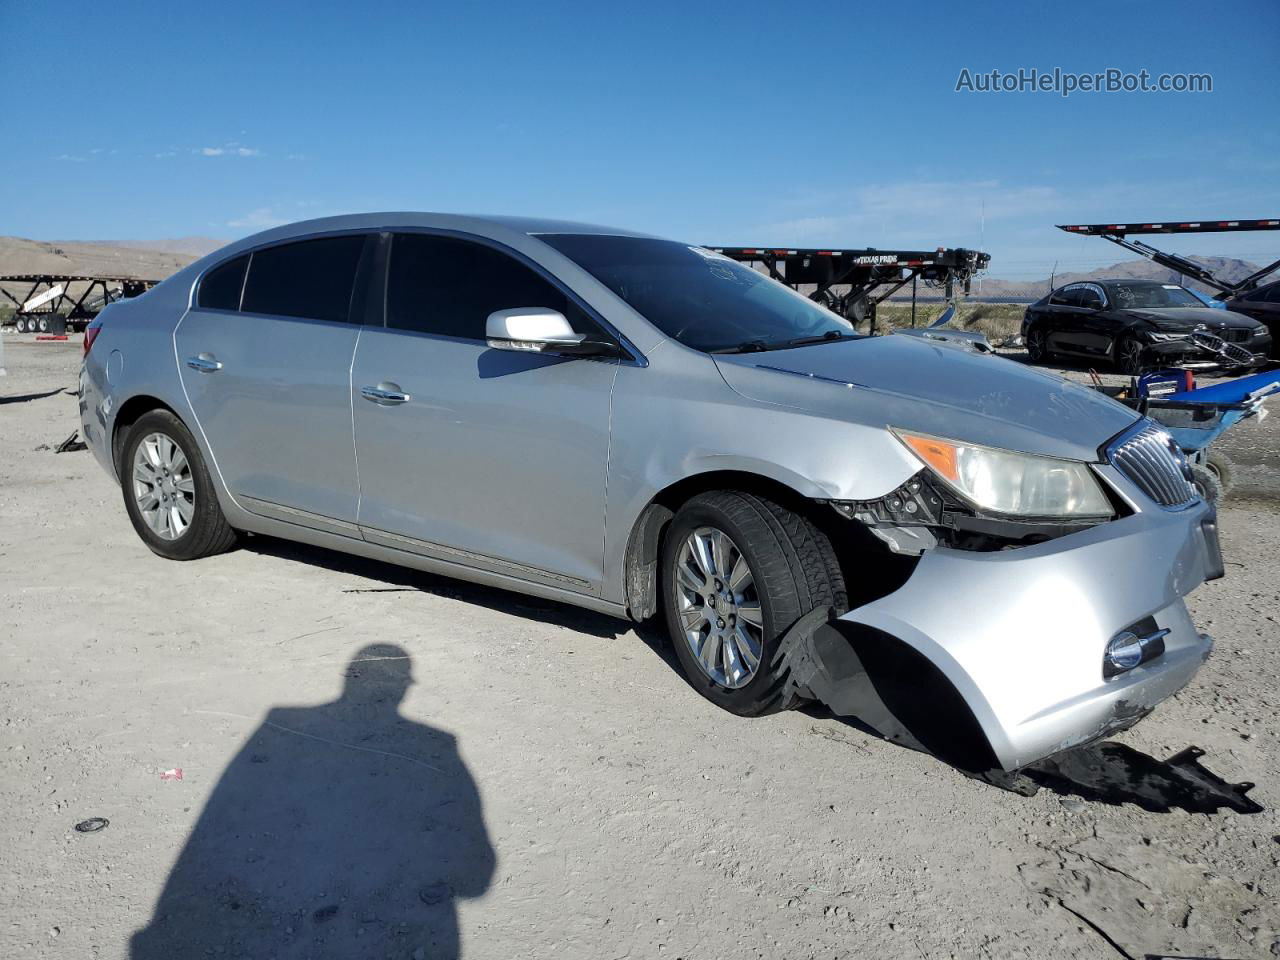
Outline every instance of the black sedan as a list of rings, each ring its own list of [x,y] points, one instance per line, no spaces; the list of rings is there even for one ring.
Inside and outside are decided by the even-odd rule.
[[[1230,311],[1211,308],[1178,284],[1147,280],[1118,279],[1071,283],[1057,289],[1026,309],[1021,330],[1032,362],[1043,362],[1059,357],[1083,360],[1105,360],[1124,372],[1137,375],[1151,368],[1173,366],[1200,368],[1220,367],[1242,370],[1266,364],[1272,340],[1267,327],[1252,318]]]
[[[1245,293],[1234,296],[1225,302],[1228,310],[1250,317],[1266,325],[1272,333],[1272,356],[1280,360],[1280,341],[1277,332],[1280,327],[1280,281],[1275,281]]]

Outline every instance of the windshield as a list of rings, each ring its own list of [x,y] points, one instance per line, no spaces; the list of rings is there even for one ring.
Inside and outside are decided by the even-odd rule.
[[[1182,287],[1175,284],[1156,284],[1152,283],[1134,284],[1117,283],[1110,286],[1110,290],[1117,305],[1123,308],[1150,308],[1195,307],[1205,308],[1206,304]]]
[[[799,345],[795,341],[818,342],[855,336],[854,329],[848,321],[780,283],[733,260],[707,250],[666,240],[598,235],[555,234],[538,237],[561,252],[609,288],[665,334],[694,349],[710,352],[771,349]]]

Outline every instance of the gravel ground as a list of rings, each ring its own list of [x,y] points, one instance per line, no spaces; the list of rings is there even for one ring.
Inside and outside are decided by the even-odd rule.
[[[1280,699],[1280,502],[1274,482],[1280,419],[1240,426],[1228,443],[1249,474],[1220,513],[1228,576],[1195,592],[1191,611],[1219,647],[1191,686],[1117,741],[1132,749],[1117,787],[1083,776],[1027,797],[997,789],[814,710],[748,721],[720,712],[688,690],[654,631],[537,600],[259,538],[225,556],[183,565],[153,557],[131,531],[117,489],[85,452],[51,452],[78,424],[74,387],[80,347],[5,334],[8,376],[0,380],[0,716],[0,886],[0,956],[89,958],[209,956],[444,957],[550,956],[591,958],[1046,957],[1140,957],[1145,953],[1260,958],[1280,954],[1280,733],[1275,722]],[[1256,781],[1257,815],[1137,807],[1123,774],[1194,744],[1207,751],[1202,763],[1228,781]],[[100,833],[73,829],[90,816],[110,820]],[[240,885],[210,882],[214,870],[239,873]]]

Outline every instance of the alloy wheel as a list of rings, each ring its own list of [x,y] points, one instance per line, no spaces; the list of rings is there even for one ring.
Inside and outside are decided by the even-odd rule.
[[[672,591],[685,641],[702,671],[714,682],[728,689],[738,689],[750,682],[759,670],[764,638],[763,612],[753,573],[743,553],[726,533],[712,526],[696,528],[685,540],[678,552]]]
[[[1120,367],[1126,373],[1133,375],[1141,375],[1143,368],[1143,359],[1144,347],[1139,341],[1127,338],[1120,342]]]
[[[1029,358],[1033,361],[1038,362],[1044,359],[1046,355],[1044,334],[1037,328],[1033,328],[1026,334],[1026,346]]]
[[[193,521],[195,509],[195,486],[190,464],[181,447],[168,435],[157,432],[145,436],[135,449],[132,467],[132,477],[134,496],[140,514],[151,531],[164,540],[176,540],[185,534]]]

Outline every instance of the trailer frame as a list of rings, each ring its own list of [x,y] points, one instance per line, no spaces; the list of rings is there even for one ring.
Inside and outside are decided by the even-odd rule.
[[[69,329],[81,333],[105,306],[117,299],[137,297],[161,281],[131,277],[95,275],[37,274],[0,275],[0,294],[17,307],[12,319],[20,331],[61,334]],[[54,291],[60,284],[63,290],[31,309],[25,308],[32,300]],[[19,289],[26,288],[27,292],[19,298],[6,288],[10,285],[17,285]],[[72,284],[84,286],[76,293],[72,293]]]
[[[1228,297],[1248,292],[1259,286],[1265,277],[1280,268],[1280,258],[1235,283],[1220,279],[1200,265],[1184,257],[1162,251],[1142,241],[1130,239],[1131,235],[1186,234],[1233,232],[1247,232],[1280,230],[1280,218],[1265,219],[1176,221],[1156,223],[1055,225],[1061,230],[1079,235],[1098,236],[1154,262],[1192,278]]]
[[[867,321],[873,334],[876,329],[876,307],[908,283],[913,283],[913,317],[915,283],[922,281],[931,286],[944,288],[946,300],[953,305],[957,284],[968,294],[973,276],[988,267],[991,255],[977,250],[939,247],[929,251],[909,250],[853,249],[707,245],[706,249],[755,268],[761,268],[772,278],[798,291],[802,285],[816,288],[806,296],[856,323]]]

